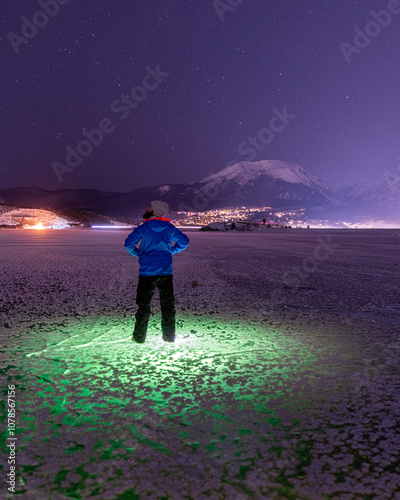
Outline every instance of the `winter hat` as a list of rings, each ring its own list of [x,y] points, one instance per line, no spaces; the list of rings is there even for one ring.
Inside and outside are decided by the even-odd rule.
[[[153,215],[157,217],[161,217],[169,212],[169,206],[166,202],[158,200],[156,200],[151,202],[151,206],[153,213]]]

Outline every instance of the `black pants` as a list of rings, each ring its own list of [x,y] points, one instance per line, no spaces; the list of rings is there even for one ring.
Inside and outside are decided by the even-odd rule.
[[[138,342],[144,342],[146,337],[148,324],[151,310],[150,309],[151,302],[156,286],[159,291],[162,316],[162,323],[161,321],[163,340],[175,340],[175,312],[173,288],[173,275],[165,275],[145,276],[139,275],[139,280],[137,290],[136,303],[139,307],[135,315],[136,319],[135,327],[133,335],[134,339]]]

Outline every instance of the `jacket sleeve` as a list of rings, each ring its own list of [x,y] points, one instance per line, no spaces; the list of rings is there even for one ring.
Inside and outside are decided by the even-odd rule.
[[[130,233],[126,240],[124,245],[126,249],[129,253],[130,254],[136,257],[139,257],[139,249],[135,245],[141,241],[142,237],[142,235],[141,226],[137,226],[132,233]]]
[[[172,255],[182,251],[188,246],[189,242],[189,238],[183,233],[178,229],[175,226],[172,239],[175,243],[173,247],[172,248]]]

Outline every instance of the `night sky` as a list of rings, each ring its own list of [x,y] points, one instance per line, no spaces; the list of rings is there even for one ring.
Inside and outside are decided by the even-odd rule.
[[[387,171],[397,170],[400,160],[400,2],[396,0],[373,1],[323,0],[114,0],[46,0],[42,2],[27,0],[1,0],[1,115],[0,188],[34,186],[50,189],[89,188],[120,192],[154,184],[193,182],[221,169],[233,161],[277,159],[298,164],[335,188],[377,178]],[[82,161],[74,153],[66,160],[68,146],[76,151],[79,144]],[[252,146],[249,142],[261,132],[264,141]],[[359,27],[357,42],[355,46],[355,26]],[[58,161],[58,176],[52,165]]]

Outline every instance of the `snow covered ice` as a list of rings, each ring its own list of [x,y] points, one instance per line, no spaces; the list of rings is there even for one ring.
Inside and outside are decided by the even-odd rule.
[[[400,499],[400,371],[399,230],[364,231],[316,230],[272,230],[268,233],[188,233],[191,241],[187,251],[174,256],[174,279],[178,326],[177,343],[168,346],[161,340],[159,295],[154,296],[148,338],[144,345],[132,344],[138,264],[122,247],[128,232],[76,230],[60,231],[2,230],[0,236],[2,266],[0,314],[3,390],[9,384],[16,384],[17,416],[17,491],[23,499],[236,499]]]

